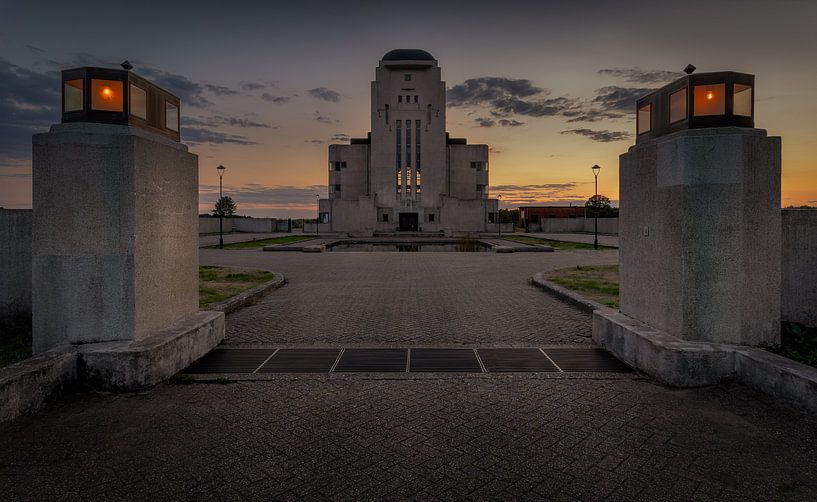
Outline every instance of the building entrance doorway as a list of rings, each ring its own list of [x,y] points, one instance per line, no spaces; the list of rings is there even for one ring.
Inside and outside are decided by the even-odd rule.
[[[414,232],[418,231],[418,213],[399,213],[399,231],[412,231]]]

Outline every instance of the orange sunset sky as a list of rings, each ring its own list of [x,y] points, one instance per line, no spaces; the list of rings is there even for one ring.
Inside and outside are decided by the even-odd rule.
[[[162,17],[150,9],[130,12],[126,3],[82,2],[86,15],[71,15],[71,26],[62,22],[78,4],[59,2],[4,2],[0,19],[0,207],[31,207],[31,135],[59,121],[59,70],[77,66],[116,66],[128,58],[136,71],[182,97],[182,137],[200,157],[200,211],[210,210],[218,190],[217,164],[226,165],[225,192],[237,201],[241,215],[287,217],[313,216],[316,193],[326,194],[328,144],[366,135],[369,129],[369,85],[379,58],[393,48],[419,48],[431,52],[438,60],[449,91],[448,128],[452,136],[490,145],[491,195],[503,194],[503,208],[529,204],[582,204],[593,192],[592,164],[600,164],[599,193],[618,199],[618,156],[634,142],[633,99],[674,79],[689,62],[701,72],[731,70],[756,74],[756,125],[783,138],[782,205],[817,205],[817,15],[817,3],[808,1],[691,1],[687,2],[595,1],[551,2],[414,2],[408,4],[373,2],[281,4],[274,2],[232,2],[162,3]]]

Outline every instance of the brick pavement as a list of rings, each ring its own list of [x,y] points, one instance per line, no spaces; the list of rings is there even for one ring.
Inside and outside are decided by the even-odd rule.
[[[812,418],[796,413],[738,385],[692,390],[672,390],[637,377],[603,378],[484,377],[413,379],[347,378],[306,378],[220,384],[161,385],[147,393],[123,395],[78,395],[40,413],[0,427],[0,482],[5,500],[56,498],[73,499],[228,500],[239,499],[324,500],[441,499],[658,500],[814,500],[817,495],[814,453],[817,448],[817,428]]]
[[[381,500],[385,499],[694,500],[817,500],[817,420],[737,384],[686,390],[668,389],[636,374],[539,374],[517,375],[471,375],[397,375],[272,376],[262,381],[163,384],[143,393],[114,395],[78,394],[53,404],[39,414],[0,425],[0,484],[3,500],[88,499],[185,500]],[[323,319],[331,335],[347,342],[396,344],[415,340],[430,344],[516,344],[529,339],[586,343],[587,317],[565,312],[576,331],[562,338],[554,311],[563,308],[524,282],[535,271],[615,260],[615,251],[594,254],[571,252],[510,256],[475,254],[457,262],[455,254],[434,257],[336,253],[321,255],[202,251],[202,262],[239,266],[260,266],[284,272],[292,282],[254,310],[228,318],[230,341],[277,341],[310,344],[325,342],[302,316],[313,311],[275,299],[279,292],[313,307],[324,300],[323,314],[338,314],[350,306],[367,306],[343,298],[359,295],[380,303],[398,298],[384,293],[382,282],[393,283],[394,291],[427,298],[403,310],[372,306],[367,316],[352,316],[348,325],[376,327],[372,334],[340,329]],[[412,314],[417,305],[431,312],[435,320],[416,330],[390,315]],[[278,323],[243,339],[237,322],[253,320]],[[441,294],[412,284],[406,274],[419,270],[423,278],[436,280]],[[470,317],[515,329],[467,331]],[[494,297],[475,290],[500,290],[501,321],[490,321]],[[477,306],[457,312],[457,293]],[[518,303],[537,307],[535,315],[519,314]],[[322,287],[329,291],[311,302],[308,290]],[[295,319],[267,314],[283,308]],[[391,318],[397,334],[384,337]],[[449,320],[442,314],[454,310]]]
[[[283,273],[290,283],[254,305],[228,317],[227,344],[263,343],[332,346],[350,345],[525,346],[563,343],[590,344],[591,324],[588,315],[528,284],[534,272],[567,266],[617,263],[617,251],[580,251],[545,253],[357,253],[341,252],[314,254],[296,253],[263,253],[252,251],[232,251],[218,255],[209,249],[201,252],[202,263],[263,267]]]

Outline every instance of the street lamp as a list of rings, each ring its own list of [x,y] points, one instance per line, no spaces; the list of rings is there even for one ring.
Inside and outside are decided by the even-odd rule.
[[[502,196],[500,193],[498,196],[497,194],[498,202],[497,220],[498,230],[498,237],[501,237],[501,222],[500,218],[501,206],[501,200]]]
[[[316,236],[320,235],[319,234],[320,214],[319,200],[320,194],[316,194],[316,205],[317,209],[316,228]]]
[[[594,212],[594,229],[594,249],[598,250],[598,208],[596,208]],[[595,191],[594,202],[598,205],[598,175],[601,168],[597,165],[595,165],[591,168],[593,172],[595,179]]]
[[[220,222],[219,223],[219,249],[223,249],[223,215],[224,211],[223,190],[223,185],[222,183],[224,171],[227,169],[222,165],[217,166],[217,171],[219,175],[219,199],[218,203],[219,215]]]

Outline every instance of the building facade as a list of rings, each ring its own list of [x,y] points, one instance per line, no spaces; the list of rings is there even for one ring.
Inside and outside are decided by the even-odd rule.
[[[321,229],[358,235],[400,231],[457,233],[489,231],[496,220],[497,200],[488,198],[488,145],[468,145],[465,139],[450,138],[446,130],[446,90],[437,61],[428,52],[414,49],[391,50],[380,60],[371,89],[371,131],[366,138],[352,138],[349,144],[329,146],[329,199],[319,200]]]

